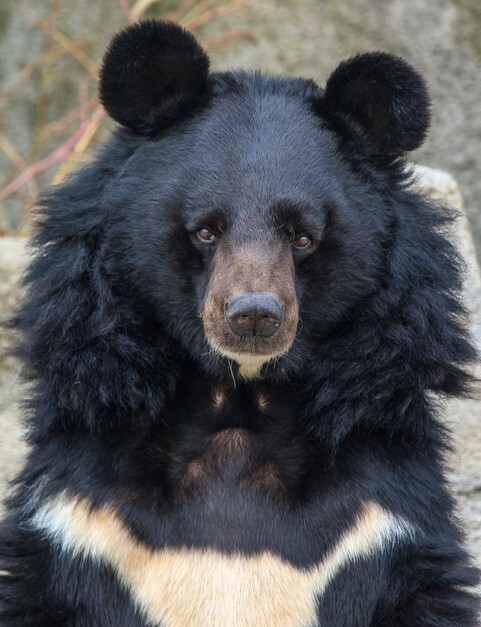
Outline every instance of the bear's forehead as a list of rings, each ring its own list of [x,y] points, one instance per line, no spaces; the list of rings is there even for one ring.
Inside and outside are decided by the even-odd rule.
[[[238,216],[247,212],[250,221],[272,219],[272,211],[289,204],[309,213],[328,203],[344,204],[345,195],[346,165],[341,154],[337,136],[313,110],[306,95],[305,81],[242,73],[234,84],[230,84],[218,94],[214,94],[206,106],[168,131],[155,141],[145,144],[136,163],[129,161],[137,173],[150,181],[147,194],[160,198],[169,190],[188,220],[220,208]]]
[[[189,179],[198,183],[209,199],[219,195],[234,194],[238,197],[259,199],[276,196],[280,198],[297,197],[301,200],[307,193],[310,197],[317,192],[324,194],[335,187],[340,172],[344,167],[335,134],[327,128],[321,119],[315,115],[305,100],[289,93],[262,91],[252,89],[239,92],[231,92],[214,99],[203,113],[192,124],[189,130],[189,154],[184,163],[189,172]]]
[[[279,90],[258,89],[256,85],[240,90],[232,90],[213,98],[199,118],[197,126],[199,139],[205,138],[211,148],[215,147],[221,151],[226,149],[240,155],[249,155],[255,159],[281,159],[283,155],[306,154],[311,150],[318,152],[329,136],[322,119],[313,112],[310,103],[300,94],[293,94],[287,89],[283,92]]]

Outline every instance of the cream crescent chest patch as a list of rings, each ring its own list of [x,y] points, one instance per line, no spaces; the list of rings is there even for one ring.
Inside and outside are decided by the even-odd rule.
[[[64,495],[43,506],[33,518],[33,524],[63,550],[72,554],[110,565],[149,624],[164,627],[313,627],[318,625],[316,617],[316,602],[327,586],[347,563],[387,549],[395,542],[413,535],[413,528],[409,523],[371,502],[364,503],[355,522],[341,537],[320,563],[308,569],[300,569],[267,551],[257,555],[225,554],[213,550],[151,549],[134,538],[115,511],[106,507],[93,510],[87,500],[73,500]]]

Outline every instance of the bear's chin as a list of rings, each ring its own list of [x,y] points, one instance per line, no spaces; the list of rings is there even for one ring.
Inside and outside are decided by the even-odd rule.
[[[238,366],[238,375],[243,379],[249,380],[261,377],[261,370],[264,365],[278,359],[288,351],[277,352],[270,354],[263,354],[248,352],[237,352],[230,349],[223,348],[211,343],[211,346],[215,353],[237,364]]]

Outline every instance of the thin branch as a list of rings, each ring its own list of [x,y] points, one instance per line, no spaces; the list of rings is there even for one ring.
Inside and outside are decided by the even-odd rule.
[[[222,35],[208,39],[203,41],[203,45],[205,49],[210,50],[220,47],[230,43],[234,40],[241,38],[245,39],[255,44],[257,40],[253,31],[250,29],[237,28],[239,29],[233,29],[229,31]]]
[[[21,69],[14,80],[9,83],[0,93],[0,107],[13,95],[38,67],[44,66],[48,63],[66,54],[70,54],[65,49],[60,48],[54,51],[48,51],[43,53],[37,58],[33,60]]]
[[[70,125],[78,119],[82,121],[88,117],[88,112],[89,112],[98,105],[98,98],[91,98],[86,104],[86,113],[82,118],[82,115],[80,107],[73,109],[60,119],[45,123],[40,130],[39,141],[43,141],[46,138],[53,138],[51,137],[65,131],[69,125]]]
[[[221,6],[205,11],[197,17],[190,20],[181,19],[181,24],[187,28],[193,30],[213,20],[214,19],[238,12],[242,8],[244,8],[251,4],[251,0],[237,0]]]
[[[182,23],[188,23],[201,15],[212,5],[216,3],[216,0],[201,0],[194,3],[187,13],[183,15],[181,19]]]
[[[137,0],[130,10],[129,13],[129,21],[133,22],[137,21],[151,6],[161,1],[162,0]]]
[[[85,153],[96,133],[101,122],[105,116],[105,112],[103,108],[99,106],[91,116],[82,134],[75,145],[73,149],[62,165],[54,178],[53,183],[56,184],[60,183],[68,174]]]
[[[97,73],[97,66],[83,50],[79,46],[76,42],[62,33],[56,28],[41,18],[27,7],[24,4],[21,0],[13,0],[20,9],[31,22],[59,45],[67,50],[70,54],[76,58],[92,77],[96,79]]]
[[[166,13],[165,18],[172,21],[180,21],[181,17],[191,10],[194,5],[199,1],[197,0],[183,0],[177,8],[170,11]]]
[[[92,118],[82,123],[79,129],[74,133],[62,144],[49,154],[29,167],[21,175],[17,177],[0,192],[0,200],[9,197],[35,176],[57,162],[67,159],[73,149],[82,138],[84,134],[92,123]],[[103,110],[99,108],[94,115],[96,118],[104,115]]]
[[[21,172],[25,170],[28,166],[27,164],[20,154],[19,154],[4,135],[0,135],[0,147],[3,151],[16,167],[17,171]],[[37,195],[38,189],[34,176],[27,182],[31,195],[33,196]]]

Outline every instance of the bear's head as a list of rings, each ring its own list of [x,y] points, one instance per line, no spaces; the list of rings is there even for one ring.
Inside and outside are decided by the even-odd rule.
[[[309,80],[265,76],[247,72],[209,73],[209,59],[190,33],[171,23],[149,21],[129,27],[114,38],[105,57],[100,80],[100,97],[109,115],[123,126],[118,135],[129,149],[129,157],[113,175],[104,197],[111,210],[110,248],[116,260],[114,275],[119,292],[128,291],[141,309],[149,312],[185,349],[208,368],[218,368],[220,355],[238,364],[240,376],[281,375],[303,365],[316,352],[316,344],[359,302],[379,287],[385,263],[384,249],[392,236],[390,208],[383,201],[382,189],[400,155],[422,144],[429,122],[429,101],[422,78],[402,59],[380,52],[360,55],[341,64],[330,77],[324,90]]]

